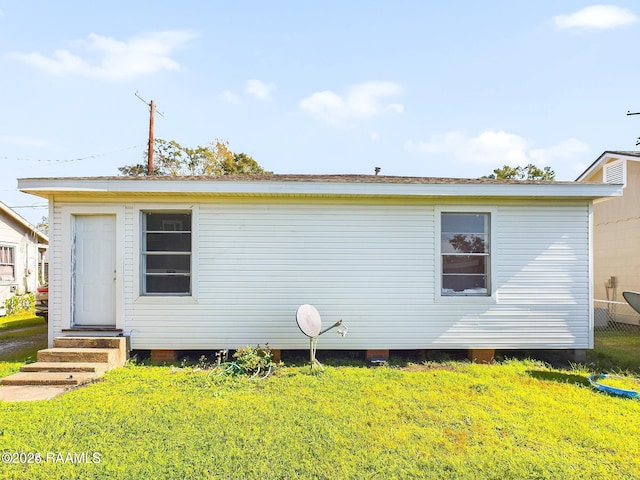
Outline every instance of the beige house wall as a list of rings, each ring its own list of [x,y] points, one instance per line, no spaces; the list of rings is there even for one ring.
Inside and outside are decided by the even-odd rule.
[[[626,290],[640,291],[640,162],[634,161],[626,161],[626,185],[623,192],[623,196],[595,204],[593,208],[594,238],[593,246],[594,252],[594,299],[599,300],[623,301],[622,292]],[[603,168],[599,168],[589,180],[592,181],[602,181]],[[607,288],[605,285],[611,277],[615,277],[614,288]]]

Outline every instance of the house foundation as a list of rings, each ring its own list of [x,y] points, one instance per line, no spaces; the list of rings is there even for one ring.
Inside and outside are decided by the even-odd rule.
[[[272,349],[270,350],[272,357],[272,361],[275,363],[280,363],[281,359],[281,350],[279,349]]]
[[[389,361],[389,349],[376,349],[374,350],[366,350],[365,358],[368,363],[375,360],[382,361]]]
[[[156,362],[171,363],[177,361],[177,350],[151,350],[151,361]]]
[[[473,363],[486,364],[491,363],[494,359],[495,353],[495,349],[468,349],[468,357]]]

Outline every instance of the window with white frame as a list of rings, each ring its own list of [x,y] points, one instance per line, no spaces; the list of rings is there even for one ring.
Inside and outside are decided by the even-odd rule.
[[[441,246],[440,250],[441,258],[441,296],[490,296],[490,222],[490,213],[454,212],[441,212]]]
[[[15,281],[15,247],[12,246],[0,245],[0,281],[4,282],[11,281]]]
[[[192,216],[190,211],[142,211],[141,294],[146,295],[191,295],[192,243]]]

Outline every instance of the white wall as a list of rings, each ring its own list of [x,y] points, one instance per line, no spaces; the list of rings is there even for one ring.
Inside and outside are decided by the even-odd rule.
[[[434,288],[436,274],[436,214],[441,203],[430,200],[331,200],[316,198],[301,198],[294,201],[266,199],[157,204],[159,208],[194,206],[194,297],[152,298],[138,296],[139,212],[150,204],[126,203],[123,226],[123,329],[131,335],[133,349],[216,349],[269,343],[272,348],[308,348],[308,341],[296,327],[295,312],[299,305],[310,302],[320,310],[324,327],[342,318],[350,330],[345,339],[330,331],[321,338],[318,347],[330,349],[491,348],[587,348],[591,346],[589,272],[589,201],[552,202],[548,201],[526,201],[477,204],[477,211],[491,210],[494,218],[492,297],[441,298]],[[52,297],[54,335],[67,314],[60,307],[59,292]],[[53,247],[51,275],[60,276],[60,245]],[[63,211],[55,208],[53,246],[62,237],[55,230]]]
[[[15,280],[0,280],[0,314],[5,314],[4,308],[5,300],[15,295],[11,290],[21,289],[25,292],[35,292],[38,285],[38,273],[39,269],[38,262],[39,258],[37,240],[33,238],[33,234],[12,219],[7,218],[0,214],[0,245],[14,247],[15,275]]]

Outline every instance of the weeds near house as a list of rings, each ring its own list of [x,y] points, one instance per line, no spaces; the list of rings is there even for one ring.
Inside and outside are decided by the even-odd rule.
[[[8,315],[29,314],[33,315],[35,308],[35,295],[31,293],[27,293],[23,295],[15,295],[9,298],[5,302],[5,307]]]
[[[208,377],[225,376],[233,376],[240,375],[247,376],[252,379],[266,379],[274,371],[276,367],[271,350],[267,344],[264,348],[259,345],[255,348],[248,346],[238,348],[233,355],[234,361],[228,362],[225,361],[212,365]]]
[[[236,352],[233,355],[236,364],[248,375],[256,375],[260,373],[269,371],[275,367],[271,350],[267,344],[264,348],[259,345],[254,349],[253,347],[249,346],[238,348]]]
[[[170,367],[130,366],[107,373],[105,380],[46,402],[0,404],[0,443],[4,452],[99,452],[99,462],[0,465],[3,475],[9,478],[240,478],[323,478],[327,479],[394,478],[551,478],[636,478],[640,469],[640,401],[610,397],[589,389],[584,370],[555,371],[540,362],[514,360],[492,365],[476,365],[463,362],[433,363],[398,368],[326,367],[323,373],[310,374],[308,367],[281,367],[276,375],[258,383],[243,376],[207,378],[207,372],[187,367],[171,373]]]

